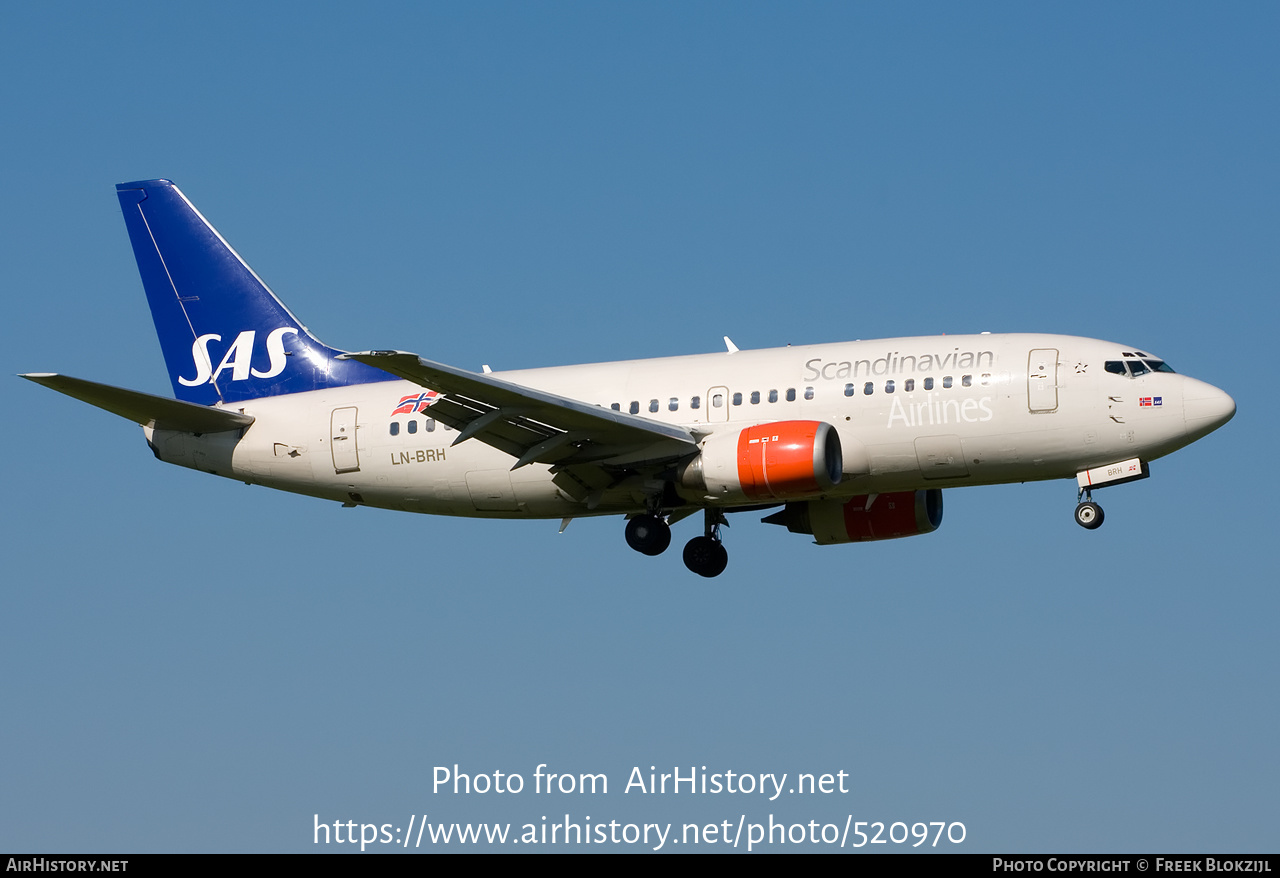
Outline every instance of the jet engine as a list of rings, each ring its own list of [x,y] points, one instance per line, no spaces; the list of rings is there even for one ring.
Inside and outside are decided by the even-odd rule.
[[[847,500],[821,499],[787,503],[784,509],[764,518],[763,522],[786,526],[790,532],[813,535],[819,545],[890,539],[932,532],[941,524],[943,513],[942,492],[938,488],[876,495],[860,495]]]
[[[820,495],[840,483],[843,461],[839,434],[830,424],[816,421],[784,421],[753,425],[735,433],[727,430],[713,434],[702,441],[700,454],[682,468],[680,475],[681,485],[711,498],[724,501],[757,500],[782,500]]]

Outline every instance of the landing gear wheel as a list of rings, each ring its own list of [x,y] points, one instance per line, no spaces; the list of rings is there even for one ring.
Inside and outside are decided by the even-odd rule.
[[[651,556],[659,555],[667,549],[671,540],[671,530],[662,518],[652,515],[642,515],[630,519],[627,523],[624,537],[631,548],[643,554]]]
[[[1087,529],[1095,529],[1101,526],[1104,520],[1104,514],[1102,508],[1097,504],[1091,501],[1078,503],[1074,514],[1077,524]]]
[[[707,536],[701,536],[688,541],[683,553],[683,560],[688,569],[697,574],[709,578],[717,576],[726,569],[728,561],[727,551],[719,541]]]

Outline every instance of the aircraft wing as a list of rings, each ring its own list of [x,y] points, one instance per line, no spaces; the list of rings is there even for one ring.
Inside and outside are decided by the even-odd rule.
[[[487,374],[475,373],[423,359],[412,353],[393,351],[373,351],[343,355],[442,394],[429,408],[430,416],[460,432],[454,445],[473,437],[516,458],[513,469],[535,462],[564,467],[586,464],[631,467],[671,463],[698,451],[698,441],[690,430],[516,384]]]
[[[53,373],[29,373],[19,376],[95,406],[144,426],[158,429],[197,433],[211,433],[238,430],[254,423],[253,417],[239,412],[215,408]]]

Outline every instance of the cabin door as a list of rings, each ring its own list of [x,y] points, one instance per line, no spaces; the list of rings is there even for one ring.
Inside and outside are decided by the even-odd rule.
[[[331,415],[331,450],[335,473],[339,474],[360,471],[356,434],[357,428],[357,407],[352,407],[335,408]]]
[[[1036,349],[1029,352],[1028,369],[1028,405],[1031,413],[1048,413],[1056,411],[1058,404],[1058,351],[1054,349]]]

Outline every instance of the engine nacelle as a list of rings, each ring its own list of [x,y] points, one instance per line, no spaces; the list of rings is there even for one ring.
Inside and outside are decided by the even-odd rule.
[[[787,503],[784,509],[763,519],[767,523],[785,525],[791,532],[813,535],[817,543],[822,545],[890,539],[932,532],[940,526],[943,514],[942,492],[939,488],[886,494],[857,496],[847,500],[813,500]]]
[[[828,491],[841,481],[843,459],[838,433],[830,424],[814,421],[785,421],[753,425],[735,433],[727,430],[708,436],[701,444],[702,452],[681,470],[680,481],[683,486],[718,500],[784,500],[816,496]]]

